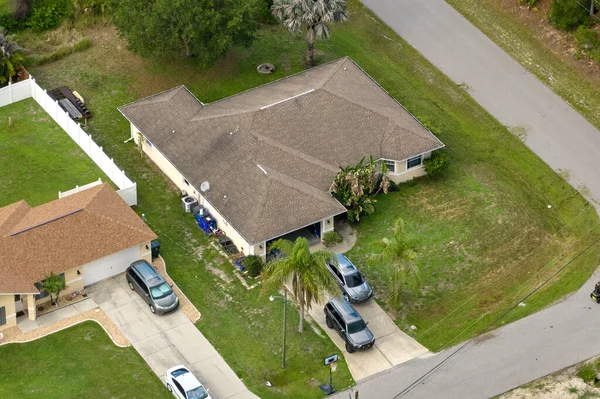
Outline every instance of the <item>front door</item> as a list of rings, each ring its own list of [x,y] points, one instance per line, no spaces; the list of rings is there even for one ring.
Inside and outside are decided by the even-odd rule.
[[[23,301],[21,295],[16,295],[14,296],[15,302],[15,312],[18,313],[23,311]]]

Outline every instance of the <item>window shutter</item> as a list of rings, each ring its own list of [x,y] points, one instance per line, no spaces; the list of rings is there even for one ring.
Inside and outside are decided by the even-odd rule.
[[[6,311],[5,306],[1,306],[3,307],[0,307],[0,326],[6,324]]]

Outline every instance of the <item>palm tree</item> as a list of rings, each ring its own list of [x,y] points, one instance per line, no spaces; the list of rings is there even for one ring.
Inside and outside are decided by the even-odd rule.
[[[49,293],[51,302],[53,305],[58,303],[58,299],[61,291],[66,288],[65,280],[63,275],[58,275],[52,272],[49,276],[45,278],[43,285],[44,290]]]
[[[418,255],[414,248],[414,245],[404,232],[404,223],[402,219],[398,219],[395,223],[393,231],[394,233],[391,238],[383,238],[382,243],[382,252],[381,257],[390,261],[394,269],[389,281],[388,298],[392,305],[398,306],[401,295],[406,288],[416,289],[420,284],[420,273],[417,265],[415,261]]]
[[[10,81],[16,74],[18,69],[23,61],[23,57],[19,54],[22,48],[13,40],[14,35],[8,35],[4,28],[0,27],[0,84],[5,84]]]
[[[316,302],[322,295],[336,288],[336,284],[326,267],[326,262],[336,262],[336,256],[328,251],[319,251],[312,253],[309,250],[308,240],[303,237],[298,237],[293,244],[290,240],[280,239],[272,243],[272,248],[279,250],[284,257],[266,264],[262,272],[263,284],[263,290],[279,289],[291,280],[293,294],[300,307],[300,314],[299,331],[303,333],[304,317],[304,312],[311,308],[312,302]]]
[[[313,67],[314,61],[314,38],[327,39],[332,35],[328,24],[347,21],[349,15],[345,0],[274,0],[271,9],[274,16],[281,24],[291,32],[297,32],[305,25],[307,30],[306,34],[307,48],[306,64]]]

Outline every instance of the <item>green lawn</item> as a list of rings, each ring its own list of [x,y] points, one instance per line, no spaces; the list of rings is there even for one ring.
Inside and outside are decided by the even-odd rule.
[[[2,127],[0,137],[0,188],[0,207],[24,199],[32,206],[39,205],[57,199],[59,191],[67,191],[78,185],[84,185],[100,178],[104,181],[109,181],[107,177],[67,134],[51,118],[33,99],[28,99],[0,108],[0,123]],[[12,120],[12,127],[7,126],[9,116]]]
[[[552,90],[560,96],[597,128],[600,129],[600,81],[597,68],[590,67],[576,61],[576,52],[565,50],[575,45],[566,43],[551,31],[539,30],[522,22],[512,13],[503,8],[496,0],[445,0],[492,40],[509,54],[526,69],[536,76]],[[538,6],[541,11],[531,10],[533,20],[547,19],[548,15],[544,13],[550,0],[540,0]],[[549,41],[559,42],[560,53],[549,46]]]
[[[498,312],[517,285],[565,249],[565,259],[598,235],[597,229],[577,242],[578,237],[597,224],[598,218],[592,207],[464,92],[419,55],[357,1],[350,1],[351,21],[334,29],[332,40],[316,43],[318,63],[349,55],[399,101],[436,132],[448,148],[452,164],[446,175],[438,181],[421,180],[401,186],[401,192],[380,198],[378,213],[359,226],[359,241],[352,255],[365,264],[384,307],[387,268],[365,259],[367,253],[379,251],[375,243],[387,234],[391,222],[401,216],[419,240],[424,282],[424,293],[405,298],[399,309],[388,309],[400,326],[417,325],[420,340],[432,349],[440,349],[486,311]],[[267,26],[260,31],[252,48],[235,50],[213,68],[203,69],[186,60],[147,62],[129,53],[110,27],[97,27],[87,32],[93,47],[51,64],[33,68],[31,72],[45,88],[67,84],[82,94],[95,116],[89,123],[93,136],[138,185],[138,212],[145,213],[150,226],[158,233],[169,272],[204,317],[196,324],[253,392],[264,398],[319,398],[318,384],[326,381],[327,371],[322,365],[322,358],[338,351],[328,339],[313,333],[309,327],[303,335],[294,332],[297,313],[290,311],[288,343],[288,369],[280,369],[281,304],[268,302],[268,293],[260,296],[258,290],[246,291],[231,274],[231,267],[211,250],[191,217],[181,211],[178,192],[146,158],[142,159],[133,144],[122,144],[129,135],[129,125],[115,107],[183,83],[203,102],[213,101],[301,70],[305,46],[302,36],[294,36],[277,27]],[[564,277],[513,315],[519,318],[553,301],[577,287],[594,269],[599,257],[596,251],[572,265]],[[450,313],[489,281],[494,282],[494,292],[485,291],[487,302],[467,303],[468,311]],[[334,385],[341,389],[353,382],[343,362],[334,376]],[[271,76],[256,74],[257,64],[271,61],[279,69]],[[422,333],[440,320],[444,323],[427,334]],[[231,282],[219,277],[214,270],[220,270]],[[270,389],[265,386],[266,379],[274,384]],[[458,339],[473,335],[472,329]]]
[[[88,321],[34,341],[22,344],[17,343],[0,346],[0,397],[4,399],[43,398],[47,399],[82,398],[171,398],[169,393],[145,362],[132,347],[120,348],[114,345],[103,329],[94,322]]]

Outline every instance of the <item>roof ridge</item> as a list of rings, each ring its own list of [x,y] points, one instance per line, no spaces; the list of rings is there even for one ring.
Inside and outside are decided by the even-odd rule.
[[[314,165],[333,172],[337,172],[339,168],[320,160],[292,147],[290,147],[276,140],[271,139],[265,136],[255,132],[251,128],[249,134],[256,138],[260,142],[272,147],[274,147],[286,153],[297,157],[301,159]]]
[[[189,92],[189,90],[184,86],[186,85],[179,85],[168,89],[137,100],[130,103],[125,104],[119,107],[116,108],[122,113],[121,109],[135,104],[161,95],[170,91],[175,91],[178,89],[184,88]],[[160,102],[167,101],[171,98],[160,101]],[[198,100],[203,106],[205,104],[203,104]],[[191,92],[190,93],[190,94],[194,95]]]
[[[241,95],[261,88],[268,85],[287,80],[298,75],[305,73],[309,71],[317,69],[333,63],[341,61],[342,60],[351,59],[347,56],[340,58],[336,59],[323,64],[318,65],[298,72],[275,80],[265,83],[259,86],[254,87],[238,93],[219,99],[209,103],[205,104],[206,107]]]

